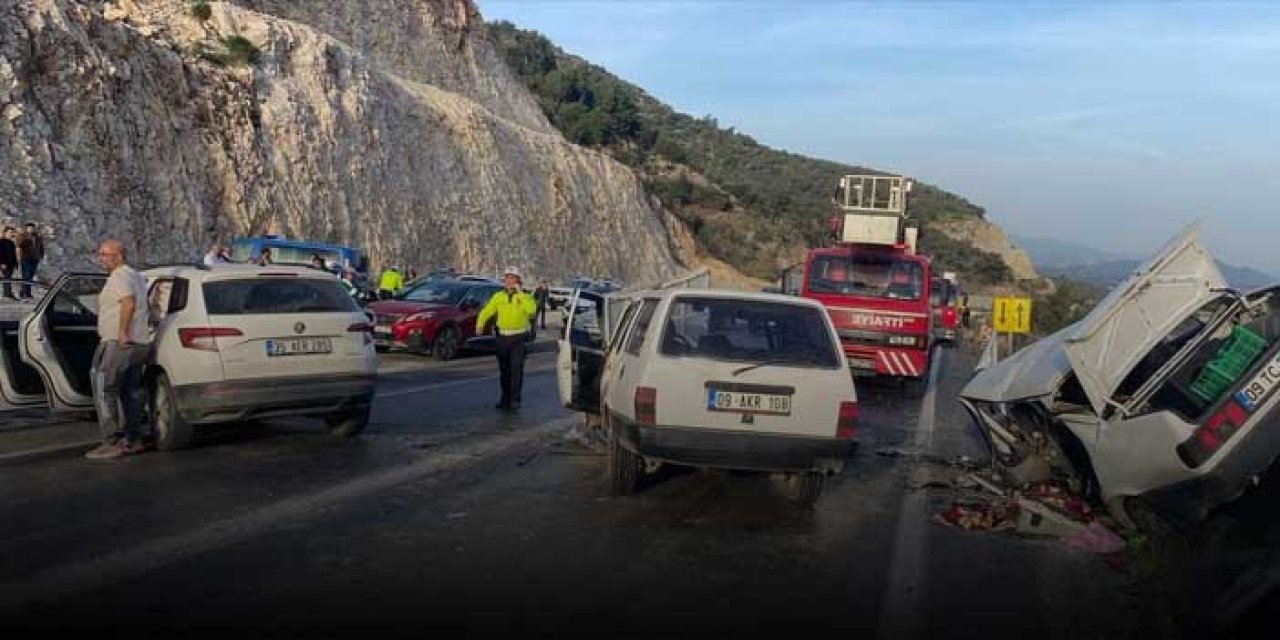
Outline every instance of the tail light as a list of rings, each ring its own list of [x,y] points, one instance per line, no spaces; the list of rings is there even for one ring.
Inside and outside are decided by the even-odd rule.
[[[1192,468],[1198,467],[1210,458],[1227,442],[1235,435],[1248,419],[1248,414],[1237,402],[1233,400],[1227,402],[1220,410],[1210,416],[1193,434],[1191,438],[1177,447],[1180,457]]]
[[[849,439],[855,437],[856,433],[856,426],[858,411],[856,402],[840,402],[839,407],[836,436],[841,439]]]
[[[244,334],[239,330],[234,328],[214,327],[194,327],[190,328],[180,328],[178,332],[181,345],[185,348],[189,349],[218,352],[219,350],[216,338],[240,336]]]
[[[948,307],[943,310],[943,325],[948,327],[953,326],[956,322],[957,317],[956,310],[953,308]]]
[[[640,424],[649,425],[656,425],[656,401],[657,397],[655,388],[642,386],[635,389],[634,400],[636,422]]]
[[[350,333],[361,333],[363,338],[363,343],[367,345],[373,342],[374,324],[365,322],[367,323],[355,323],[350,325],[346,330]]]

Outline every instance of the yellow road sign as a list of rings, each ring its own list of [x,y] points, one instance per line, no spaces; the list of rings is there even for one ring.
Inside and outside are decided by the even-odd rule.
[[[995,298],[992,312],[993,328],[996,332],[1005,333],[1029,333],[1031,320],[1031,298]]]

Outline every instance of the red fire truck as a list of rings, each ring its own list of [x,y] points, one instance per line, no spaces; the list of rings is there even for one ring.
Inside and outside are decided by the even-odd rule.
[[[931,294],[931,304],[933,308],[934,338],[942,344],[954,344],[958,338],[961,321],[960,298],[961,292],[954,272],[946,272],[940,277],[935,276],[932,281]]]
[[[828,223],[834,246],[809,250],[803,263],[784,273],[783,291],[821,301],[826,307],[839,334],[853,374],[863,376],[883,376],[922,381],[928,377],[933,324],[930,300],[931,261],[915,252],[918,229],[908,224],[905,198],[910,189],[910,180],[901,176],[844,175],[834,198],[837,212]]]

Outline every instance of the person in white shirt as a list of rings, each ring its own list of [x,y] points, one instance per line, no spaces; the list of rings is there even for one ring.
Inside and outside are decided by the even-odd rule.
[[[225,249],[220,243],[214,243],[209,251],[203,258],[204,265],[211,266],[228,262]]]
[[[146,282],[142,275],[127,265],[125,248],[118,240],[108,239],[101,243],[97,256],[101,264],[110,274],[98,298],[98,333],[100,341],[94,355],[91,374],[95,403],[103,444],[86,454],[87,458],[95,460],[112,460],[143,452],[146,448],[141,439],[145,395],[142,383],[142,372],[150,351],[149,313]]]

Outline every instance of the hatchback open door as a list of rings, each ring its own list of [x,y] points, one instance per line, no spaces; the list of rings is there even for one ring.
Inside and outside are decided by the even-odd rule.
[[[609,297],[576,289],[567,302],[568,312],[564,329],[558,340],[557,363],[557,382],[562,404],[568,408],[589,412],[599,411],[600,389],[600,374],[603,367],[605,351],[609,337]]]
[[[32,367],[39,376],[47,393],[49,408],[54,411],[77,411],[92,410],[94,406],[90,375],[93,356],[99,341],[97,331],[98,310],[97,305],[98,297],[108,277],[104,274],[68,273],[56,280],[48,292],[36,305],[32,313],[21,320],[18,330],[19,351],[22,361]]]

